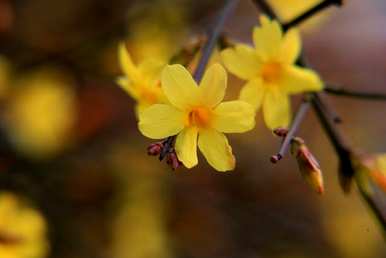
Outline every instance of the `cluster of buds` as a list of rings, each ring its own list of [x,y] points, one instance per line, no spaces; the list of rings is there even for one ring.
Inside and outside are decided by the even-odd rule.
[[[182,164],[178,159],[174,147],[173,148],[174,142],[174,137],[170,137],[161,142],[157,142],[149,145],[147,149],[147,151],[148,155],[155,156],[159,156],[159,160],[161,161],[166,158],[166,163],[174,170],[181,166]]]

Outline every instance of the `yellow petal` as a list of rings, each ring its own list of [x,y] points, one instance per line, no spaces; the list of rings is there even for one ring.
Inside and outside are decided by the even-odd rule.
[[[175,148],[178,159],[183,163],[185,167],[190,168],[196,166],[198,162],[197,157],[197,143],[198,129],[195,127],[189,127],[184,129],[178,134],[175,145]]]
[[[119,45],[118,56],[121,67],[123,71],[128,77],[130,81],[135,81],[139,79],[139,72],[137,68],[133,62],[129,53],[124,43],[122,41]]]
[[[147,82],[152,85],[155,84],[156,81],[160,80],[162,69],[165,67],[165,63],[161,61],[154,59],[147,59],[145,60],[139,64],[138,69],[143,77],[146,78]]]
[[[283,77],[281,81],[281,85],[282,85],[287,93],[295,94],[307,91],[319,91],[323,89],[323,84],[317,73],[316,73],[310,69],[303,68],[295,66],[286,66],[284,69]]]
[[[175,65],[168,65],[163,69],[161,82],[161,86],[165,95],[171,104],[181,109],[184,109],[192,105],[198,104],[198,95],[199,93],[197,85],[193,79],[191,75],[182,65],[177,64]]]
[[[139,113],[139,121],[138,126],[141,133],[145,136],[154,139],[160,139],[165,138],[169,136],[175,135],[183,129],[184,125],[184,118],[183,113],[179,110],[169,105],[163,104],[155,104],[146,109]]]
[[[256,78],[256,79],[249,81],[241,90],[239,99],[244,101],[252,105],[255,110],[258,110],[262,104],[262,102],[265,92],[265,86],[264,86],[261,78]]]
[[[263,113],[265,122],[268,128],[273,129],[280,127],[288,127],[290,120],[290,105],[288,96],[282,92],[276,89],[271,89],[266,91],[264,98],[263,107]]]
[[[213,107],[219,104],[223,99],[225,94],[227,83],[227,76],[226,72],[223,67],[219,64],[215,64],[210,66],[208,70],[206,71],[202,80],[200,84],[199,90],[201,94],[201,102],[205,105],[209,107]]]
[[[225,135],[213,129],[208,129],[206,130],[200,131],[198,139],[198,145],[201,151],[210,165],[219,171],[227,171],[235,169],[235,159],[232,153],[232,148],[228,143],[227,139]]]
[[[386,154],[381,154],[377,157],[376,164],[377,162],[377,166],[383,174],[386,174]]]
[[[117,78],[116,83],[124,90],[133,98],[137,100],[138,98],[138,92],[136,88],[134,87],[133,83],[128,80],[128,78],[122,76]]]
[[[228,133],[240,133],[248,131],[254,128],[255,124],[255,112],[253,107],[249,104],[243,101],[227,101],[229,102],[224,102],[218,105],[214,111],[214,118],[212,126],[217,130],[221,132]]]
[[[281,47],[281,50],[280,57],[282,61],[283,62],[287,64],[291,64],[295,63],[300,54],[301,48],[301,42],[299,33],[297,29],[291,29],[284,35]]]
[[[253,31],[253,39],[255,47],[259,55],[265,58],[269,57],[276,56],[280,50],[281,43],[282,37],[282,31],[281,27],[277,21],[270,21],[263,15],[260,20],[261,20],[261,27],[255,27]]]
[[[242,44],[238,44],[235,48],[229,48],[221,52],[221,57],[224,64],[227,69],[232,73],[238,77],[245,80],[251,79],[257,76],[259,68],[261,64],[261,61],[258,56],[254,49],[246,45]]]

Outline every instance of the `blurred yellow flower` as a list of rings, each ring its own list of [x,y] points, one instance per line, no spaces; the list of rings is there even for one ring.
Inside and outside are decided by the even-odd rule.
[[[310,9],[323,1],[324,0],[268,0],[268,2],[271,6],[282,22],[289,22]],[[306,32],[318,27],[324,22],[331,12],[331,10],[325,10],[321,12],[316,14],[315,14],[299,25],[300,28]]]
[[[172,56],[177,52],[185,38],[187,32],[186,19],[187,21],[186,6],[183,2],[174,2],[159,0],[153,1],[138,1],[137,7],[132,8],[136,10],[129,15],[130,21],[128,28],[129,32],[127,38],[129,49],[132,54],[134,60],[143,60],[149,58],[153,58],[167,63]]]
[[[160,86],[160,74],[163,68],[166,64],[160,60],[152,59],[146,59],[140,62],[138,66],[135,65],[123,42],[119,46],[119,58],[120,64],[125,76],[118,78],[117,82],[131,97],[137,101],[136,112],[139,113],[144,109],[155,103],[161,103],[166,102]]]
[[[268,0],[268,2],[273,8],[280,18],[284,21],[289,21],[295,18],[316,5],[323,1],[324,0]]]
[[[46,257],[49,248],[46,236],[46,222],[39,212],[28,206],[11,193],[5,192],[0,192],[0,258],[42,258]]]
[[[19,81],[15,82],[15,91],[11,97],[6,108],[6,128],[8,133],[16,148],[21,152],[34,158],[43,158],[52,156],[60,150],[68,141],[69,132],[75,121],[75,113],[76,113],[74,93],[71,88],[67,83],[63,75],[58,72],[51,70],[41,70],[23,76]]]
[[[260,21],[262,26],[254,28],[253,34],[254,48],[244,44],[239,44],[232,48],[228,48],[221,53],[223,62],[229,71],[247,82],[240,92],[240,99],[252,104],[257,111],[262,105],[265,123],[271,129],[288,126],[291,117],[289,95],[309,91],[320,91],[323,86],[319,77],[314,71],[294,65],[300,53],[301,47],[300,37],[297,30],[293,29],[284,34],[281,27],[277,21],[271,21],[265,16],[261,16]]]
[[[232,153],[232,149],[223,133],[241,133],[252,129],[255,124],[253,107],[244,101],[232,101],[220,103],[224,98],[227,82],[227,76],[223,67],[218,64],[214,64],[207,70],[198,88],[189,72],[182,65],[169,65],[162,72],[162,89],[171,104],[156,104],[143,111],[139,118],[139,129],[143,135],[153,139],[161,139],[170,136],[177,135],[175,147],[178,158],[188,169],[197,165],[197,145],[211,166],[220,171],[227,171],[235,168],[235,159]]]
[[[359,185],[366,194],[371,195],[373,194],[373,188],[372,184],[374,184],[386,193],[386,154],[372,154],[374,155],[366,154],[368,155],[363,155],[359,157],[355,157],[353,160],[356,170],[357,181]]]

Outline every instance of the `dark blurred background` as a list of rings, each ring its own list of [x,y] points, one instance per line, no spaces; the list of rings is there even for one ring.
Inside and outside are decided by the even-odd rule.
[[[269,157],[277,151],[279,142],[264,125],[260,113],[257,117],[257,129],[242,135],[230,135],[230,141],[237,159],[237,170],[226,174],[214,172],[201,157],[199,166],[191,170],[183,168],[174,171],[146,154],[146,146],[152,142],[137,131],[133,100],[113,80],[121,73],[116,55],[118,41],[125,40],[135,61],[145,57],[169,58],[193,37],[205,32],[223,1],[197,1],[179,0],[169,1],[21,0],[0,0],[0,95],[1,99],[0,172],[0,190],[9,191],[26,198],[40,211],[47,221],[51,258],[260,258],[375,258],[386,257],[386,248],[380,227],[354,188],[350,195],[344,195],[338,185],[336,155],[313,113],[309,113],[300,133],[320,161],[325,178],[326,191],[323,197],[313,193],[301,179],[294,160],[288,157],[275,166],[269,162]],[[386,2],[381,0],[348,0],[342,9],[332,8],[301,27],[304,49],[308,61],[326,81],[352,89],[386,92]],[[386,152],[385,103],[330,97],[329,101],[343,118],[343,129],[355,145],[371,152]],[[225,30],[227,36],[238,41],[251,42],[251,30],[257,22],[258,12],[250,1],[242,1],[227,23]],[[229,98],[236,98],[242,82],[230,75]],[[300,6],[309,1],[273,1],[278,9],[282,5]],[[300,99],[294,98],[294,110]]]

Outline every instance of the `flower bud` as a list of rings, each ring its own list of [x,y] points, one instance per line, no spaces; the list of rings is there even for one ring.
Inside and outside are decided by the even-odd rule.
[[[317,192],[318,194],[322,194],[324,191],[324,186],[322,173],[319,164],[302,139],[295,137],[291,142],[291,151],[292,155],[296,158],[298,164],[299,170],[302,176],[311,188]]]
[[[288,129],[286,128],[280,127],[275,129],[274,129],[273,133],[277,136],[282,137],[286,137],[288,133]]]
[[[154,143],[149,145],[147,149],[147,151],[148,155],[155,156],[159,155],[161,153],[163,146],[163,144],[159,142],[158,143]]]
[[[175,152],[174,151],[170,153],[167,156],[167,157],[166,161],[168,165],[172,167],[173,170],[177,169],[182,163],[179,161],[177,156]]]
[[[368,154],[364,155],[363,154],[352,159],[355,169],[357,182],[359,186],[366,194],[371,195],[374,187],[377,187],[386,193],[386,154],[380,154],[372,155]]]

